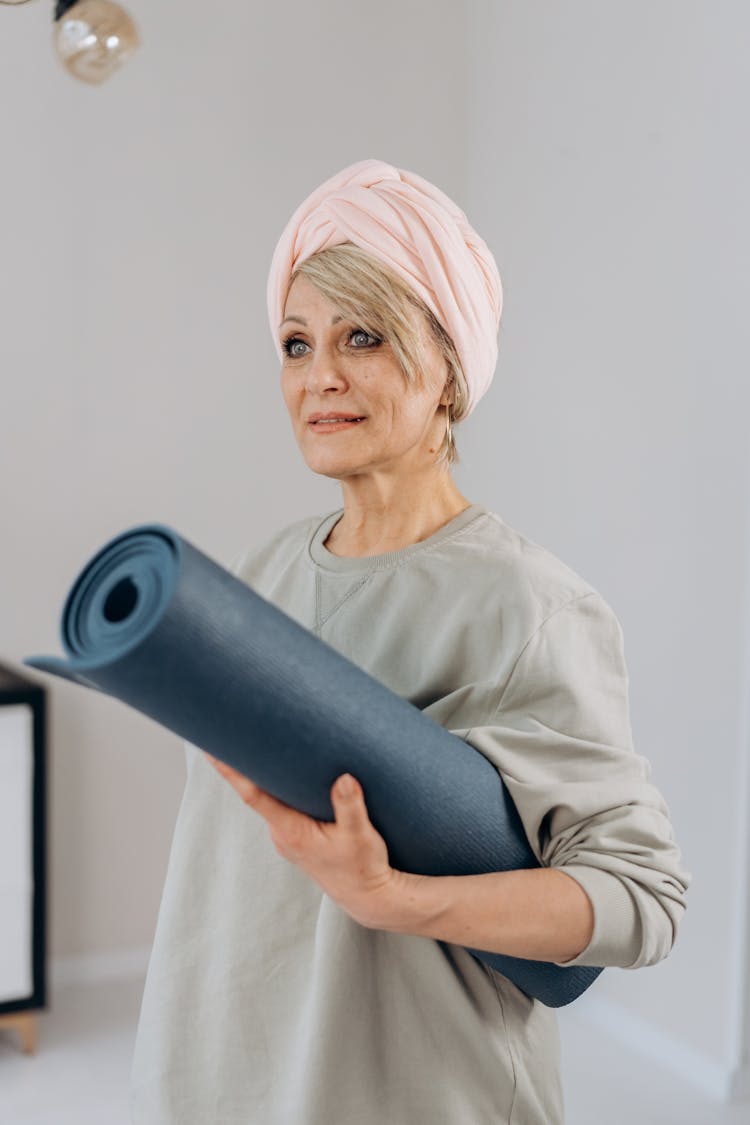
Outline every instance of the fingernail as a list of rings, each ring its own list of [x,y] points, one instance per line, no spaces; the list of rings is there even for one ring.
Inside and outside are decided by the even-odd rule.
[[[351,775],[347,773],[340,778],[338,784],[338,789],[341,794],[345,796],[349,796],[353,794],[355,790],[355,784]]]

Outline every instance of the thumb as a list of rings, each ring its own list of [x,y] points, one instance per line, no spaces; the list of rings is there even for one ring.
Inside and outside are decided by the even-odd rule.
[[[350,774],[346,773],[339,776],[333,786],[331,792],[337,821],[345,820],[355,822],[361,819],[362,791],[357,780]]]

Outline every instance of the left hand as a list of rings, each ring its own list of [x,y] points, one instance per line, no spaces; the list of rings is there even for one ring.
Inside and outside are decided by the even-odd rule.
[[[348,774],[341,775],[330,789],[335,822],[319,821],[279,801],[244,775],[204,751],[209,762],[232,785],[244,802],[265,818],[270,828],[271,839],[279,854],[305,871],[336,904],[360,924],[368,928],[388,928],[388,920],[393,914],[401,873],[389,866],[387,844],[369,819],[362,789],[357,780],[352,777],[353,791],[350,796],[340,791],[339,784]]]

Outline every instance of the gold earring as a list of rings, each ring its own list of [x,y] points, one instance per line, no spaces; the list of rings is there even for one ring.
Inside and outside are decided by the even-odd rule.
[[[450,403],[446,407],[447,429],[447,436],[448,444],[450,445],[452,438],[452,434],[450,412]]]

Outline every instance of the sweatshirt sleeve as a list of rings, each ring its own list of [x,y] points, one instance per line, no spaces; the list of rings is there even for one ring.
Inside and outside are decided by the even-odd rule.
[[[622,629],[613,611],[597,591],[574,598],[548,616],[525,643],[506,682],[491,725],[473,728],[465,738],[497,767],[518,809],[531,848],[542,866],[561,868],[581,885],[592,903],[595,922],[590,943],[577,957],[557,965],[637,968],[657,963],[670,953],[686,908],[685,894],[693,876],[682,869],[666,802],[650,780],[651,763],[633,750]]]

